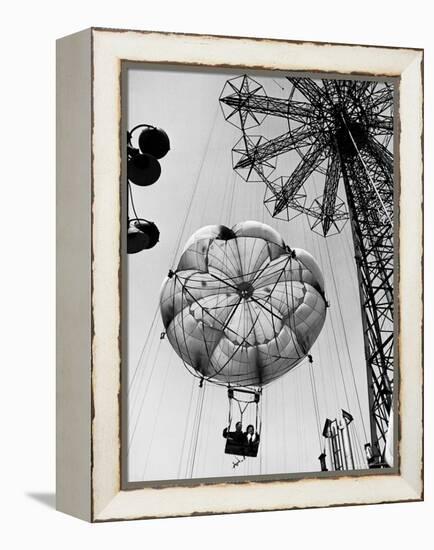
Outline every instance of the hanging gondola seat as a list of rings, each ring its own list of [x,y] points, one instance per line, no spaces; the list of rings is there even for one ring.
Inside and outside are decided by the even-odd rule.
[[[230,432],[226,427],[223,431],[223,437],[226,437],[225,453],[228,454],[246,457],[256,457],[258,453],[259,443],[260,439],[258,434],[256,434],[256,439],[252,442],[248,442],[246,434],[242,432]]]
[[[252,443],[241,443],[228,439],[227,439],[225,447],[225,454],[236,455],[246,457],[257,457],[259,445],[259,440]]]

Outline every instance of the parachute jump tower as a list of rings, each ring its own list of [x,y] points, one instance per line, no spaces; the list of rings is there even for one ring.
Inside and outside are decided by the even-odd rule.
[[[336,80],[287,77],[291,90],[288,98],[268,97],[261,85],[250,77],[240,76],[227,81],[220,97],[220,102],[226,120],[240,129],[243,135],[233,149],[233,168],[247,181],[263,182],[266,187],[264,203],[273,217],[282,217],[288,221],[300,213],[308,214],[311,229],[326,237],[340,232],[348,218],[351,224],[359,286],[368,383],[372,464],[382,465],[392,405],[393,385],[393,157],[391,150],[393,131],[393,85],[385,82],[354,80]],[[254,135],[250,130],[261,125],[267,116],[281,118],[287,125],[287,131],[271,139],[259,134]],[[271,179],[277,157],[286,154],[298,154],[299,160],[292,174]],[[307,200],[308,193],[304,186],[309,183],[314,173],[323,180],[323,193],[309,204]],[[346,201],[339,198],[338,193],[342,188]]]

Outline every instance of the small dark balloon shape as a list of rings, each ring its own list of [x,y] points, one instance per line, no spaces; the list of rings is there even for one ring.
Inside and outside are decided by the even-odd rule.
[[[164,157],[170,149],[170,143],[169,138],[166,132],[160,128],[153,128],[146,128],[139,134],[138,143],[141,152],[153,155],[157,159]]]
[[[158,242],[160,233],[156,225],[152,222],[144,220],[139,220],[132,223],[128,229],[127,242],[127,252],[130,254],[134,254],[143,250],[153,248]]]
[[[140,230],[146,237],[147,241],[146,242],[146,248],[152,248],[158,243],[160,234],[159,230],[155,223],[148,221],[144,220],[140,220],[134,224],[136,228]]]
[[[128,228],[127,241],[127,250],[128,254],[134,254],[140,252],[146,248],[146,236],[140,231],[134,227]]]
[[[141,154],[128,159],[127,168],[127,178],[133,183],[139,186],[149,186],[156,182],[160,176],[161,172],[161,167],[157,159],[153,156],[149,154]]]

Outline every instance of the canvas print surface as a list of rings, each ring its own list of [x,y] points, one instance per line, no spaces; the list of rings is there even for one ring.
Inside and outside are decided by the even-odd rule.
[[[396,460],[394,430],[394,241],[394,85],[379,80],[321,78],[279,73],[248,73],[220,70],[157,68],[136,64],[125,71],[123,127],[126,137],[124,170],[126,230],[124,311],[126,324],[123,349],[125,427],[122,442],[127,482],[141,483],[183,480],[210,480],[265,476],[355,474],[368,470],[389,471]]]

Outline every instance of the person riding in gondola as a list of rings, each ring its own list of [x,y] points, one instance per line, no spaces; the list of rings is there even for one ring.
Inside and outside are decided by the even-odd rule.
[[[223,437],[236,443],[240,445],[244,445],[246,442],[246,435],[247,434],[242,431],[242,422],[238,421],[235,426],[235,431],[230,432],[226,426],[223,431]]]
[[[254,427],[251,423],[250,425],[248,425],[245,433],[246,439],[246,444],[250,446],[251,445],[258,445],[259,443],[260,437],[258,432],[256,432]]]

